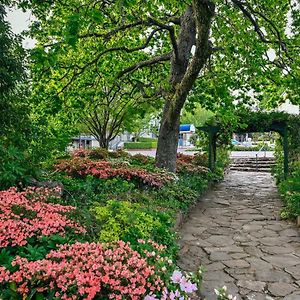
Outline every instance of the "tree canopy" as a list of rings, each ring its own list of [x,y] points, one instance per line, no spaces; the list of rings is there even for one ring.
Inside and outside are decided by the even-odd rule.
[[[38,20],[32,24],[31,33],[37,41],[37,47],[32,51],[34,81],[36,85],[36,97],[51,100],[52,105],[61,110],[67,110],[82,89],[81,83],[95,82],[95,75],[104,82],[103,86],[111,86],[115,84],[138,84],[140,94],[151,102],[160,98],[165,101],[160,129],[156,161],[158,166],[174,171],[176,167],[176,154],[180,113],[191,90],[195,87],[190,96],[190,101],[199,101],[203,107],[225,113],[237,101],[250,104],[254,99],[267,107],[275,106],[287,98],[294,103],[299,103],[299,8],[296,2],[285,0],[271,0],[266,3],[262,3],[255,0],[215,0],[169,1],[157,0],[153,1],[129,0],[110,1],[64,0],[52,0],[43,2],[36,0],[22,0],[21,6],[32,10]]]

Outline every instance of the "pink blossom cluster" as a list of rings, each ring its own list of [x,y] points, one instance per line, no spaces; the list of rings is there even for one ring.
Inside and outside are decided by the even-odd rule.
[[[69,206],[64,206],[57,204],[46,203],[47,197],[58,192],[59,191],[52,191],[42,188],[36,189],[32,188],[28,189],[23,192],[18,192],[15,187],[8,190],[0,191],[0,248],[19,245],[22,246],[27,244],[27,239],[34,236],[39,237],[44,236],[48,236],[52,234],[57,234],[64,235],[67,228],[72,228],[77,233],[81,233],[85,232],[85,229],[72,220],[68,219],[65,213],[69,212],[75,209],[75,207]]]
[[[95,161],[85,157],[73,157],[72,159],[59,161],[61,162],[56,165],[56,170],[65,172],[69,175],[76,177],[77,176],[82,176],[91,175],[102,179],[106,179],[116,177],[120,177],[124,179],[129,181],[133,179],[137,179],[144,184],[155,187],[160,187],[174,179],[173,176],[166,173],[159,173],[149,172],[143,169],[135,168],[113,166],[110,162],[101,160],[102,161]]]
[[[124,299],[130,299],[135,300],[144,298],[145,295],[157,293],[164,288],[164,283],[159,275],[159,271],[156,266],[151,265],[137,252],[131,249],[129,244],[122,241],[112,244],[86,243],[76,243],[72,245],[66,244],[60,246],[58,250],[52,251],[44,259],[36,261],[29,261],[25,258],[17,257],[13,260],[12,265],[18,267],[17,271],[11,274],[1,266],[0,273],[2,284],[7,283],[15,282],[17,286],[17,292],[21,294],[25,298],[33,288],[46,295],[51,291],[55,290],[55,297],[66,300],[71,299],[95,299],[96,296],[106,296],[106,298],[119,300]]]

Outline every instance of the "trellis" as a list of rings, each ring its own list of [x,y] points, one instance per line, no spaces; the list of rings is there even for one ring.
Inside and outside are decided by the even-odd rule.
[[[274,112],[274,119],[272,119],[272,113],[255,113],[251,115],[254,116],[259,117],[255,119],[255,121],[248,116],[248,120],[243,120],[244,123],[237,127],[233,128],[232,132],[233,131],[240,134],[250,132],[264,132],[273,131],[279,133],[281,137],[283,142],[284,162],[284,173],[286,177],[289,173],[288,142],[288,118],[275,119],[275,117],[279,114]],[[217,155],[217,141],[218,137],[223,130],[221,125],[205,125],[205,126],[196,128],[207,133],[209,141],[208,158],[208,162],[209,168],[213,171],[215,167]],[[268,116],[268,121],[267,123],[263,116]],[[286,114],[282,114],[282,116],[286,116]]]

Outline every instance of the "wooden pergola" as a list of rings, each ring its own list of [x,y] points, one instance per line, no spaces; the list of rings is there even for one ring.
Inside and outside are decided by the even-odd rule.
[[[266,132],[273,131],[279,133],[283,141],[284,163],[284,173],[286,177],[289,172],[288,146],[288,131],[287,129],[288,125],[286,120],[273,120],[270,124],[259,123],[261,122],[255,123],[243,124],[243,126],[238,128],[233,131],[239,134],[253,132]],[[207,126],[197,127],[197,129],[205,132],[208,134],[209,142],[209,162],[208,160],[209,168],[213,171],[215,168],[217,153],[217,138],[223,128],[219,125],[205,125]]]

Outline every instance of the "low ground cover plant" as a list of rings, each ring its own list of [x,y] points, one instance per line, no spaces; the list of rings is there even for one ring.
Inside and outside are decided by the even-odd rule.
[[[285,206],[285,207],[281,215],[285,218],[290,218],[294,219],[298,216],[300,216],[300,163],[295,163],[289,177],[279,182],[279,190],[282,196]]]

